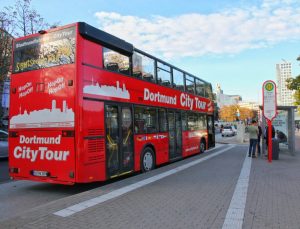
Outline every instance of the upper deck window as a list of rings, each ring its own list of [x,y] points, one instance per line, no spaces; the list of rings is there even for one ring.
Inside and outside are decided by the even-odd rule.
[[[173,69],[173,87],[180,90],[184,91],[184,77],[183,73],[175,69]]]
[[[195,84],[194,77],[186,74],[185,76],[186,82],[186,91],[193,94],[195,93]]]
[[[133,76],[152,82],[155,82],[154,73],[154,60],[151,58],[140,53],[136,52],[134,52],[132,57],[133,65]]]
[[[39,69],[51,67],[61,65],[74,63],[75,59],[75,52],[76,40],[75,42],[76,33],[75,27],[70,27],[64,29],[52,32],[26,39],[17,41],[14,44],[13,73],[17,73]]]
[[[168,86],[171,87],[171,73],[170,66],[164,64],[159,62],[157,62],[157,80],[160,85]]]
[[[196,79],[196,94],[200,96],[205,96],[205,83],[202,81],[198,79]]]
[[[105,68],[112,71],[119,72],[123,74],[129,75],[130,73],[129,61],[129,57],[119,53],[115,51],[104,47],[103,49],[103,53],[104,67]]]

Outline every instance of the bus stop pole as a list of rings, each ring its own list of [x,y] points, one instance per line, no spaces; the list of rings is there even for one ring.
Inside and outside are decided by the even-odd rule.
[[[268,162],[271,163],[272,161],[272,121],[270,120],[268,120]]]

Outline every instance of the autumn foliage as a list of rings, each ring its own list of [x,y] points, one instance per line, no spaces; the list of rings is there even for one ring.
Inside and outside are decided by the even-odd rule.
[[[225,106],[219,109],[219,117],[221,120],[230,122],[238,120],[237,119],[237,118],[240,120],[244,120],[248,118],[252,118],[251,119],[255,118],[256,114],[257,113],[253,110],[246,108],[240,107],[236,105],[232,105],[228,106]],[[238,114],[239,112],[239,116]]]

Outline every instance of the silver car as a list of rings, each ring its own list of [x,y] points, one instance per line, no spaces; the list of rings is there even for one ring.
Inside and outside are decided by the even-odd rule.
[[[234,126],[225,126],[223,129],[222,133],[222,137],[227,136],[235,136],[236,134],[236,130]]]
[[[8,133],[6,131],[2,130],[0,130],[0,158],[8,158]]]

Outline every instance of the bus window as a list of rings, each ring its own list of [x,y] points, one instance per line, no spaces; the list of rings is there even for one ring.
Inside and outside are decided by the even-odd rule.
[[[155,108],[139,107],[135,107],[134,118],[135,116],[135,132],[136,134],[153,133],[157,132],[157,115],[156,110]]]
[[[29,71],[51,67],[68,64],[73,64],[75,60],[75,56],[76,44],[75,38],[76,36],[75,27],[70,27],[61,30],[47,33],[42,36],[36,36],[22,40],[16,41],[14,45],[13,64],[12,69],[13,73],[17,73]]]
[[[106,146],[112,154],[110,155],[114,155],[117,156],[116,152],[118,152],[118,143],[117,145],[119,133],[118,130],[119,130],[118,119],[118,110],[117,106],[107,106],[106,113],[106,127],[107,141]],[[116,160],[111,157],[109,161],[109,163],[117,163],[113,161],[115,161]]]
[[[171,87],[171,75],[170,68],[169,66],[159,62],[157,62],[157,80],[158,84],[165,86]]]
[[[158,109],[159,121],[159,131],[162,132],[167,132],[167,117],[166,110],[164,109]]]
[[[140,53],[136,52],[134,52],[132,57],[133,65],[133,76],[138,78],[142,78],[143,79],[151,82],[155,82],[154,73],[154,60]]]
[[[183,73],[175,69],[173,69],[173,87],[180,90],[184,91],[184,77]]]
[[[205,94],[205,86],[204,82],[198,79],[196,79],[196,94],[200,96],[203,96],[204,98]]]
[[[190,93],[193,93],[194,95],[195,91],[195,86],[194,77],[191,76],[186,74],[185,76],[186,82],[186,91]]]
[[[182,113],[182,129],[183,131],[187,131],[188,130],[187,125],[187,114],[184,110]]]
[[[104,67],[105,68],[108,70],[121,73],[127,75],[131,74],[130,73],[129,62],[129,57],[128,57],[117,52],[104,47],[103,49],[103,53]]]
[[[192,113],[188,113],[188,129],[189,131],[193,131],[197,129],[197,116],[196,114],[191,112]]]
[[[197,129],[200,130],[206,130],[207,126],[206,125],[206,115],[204,114],[197,114]]]

